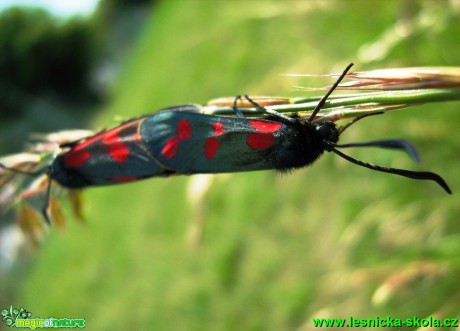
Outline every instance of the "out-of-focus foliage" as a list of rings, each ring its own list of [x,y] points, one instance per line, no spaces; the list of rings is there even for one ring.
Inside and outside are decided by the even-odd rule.
[[[95,97],[95,92],[90,82],[90,74],[95,64],[95,59],[97,55],[97,45],[94,41],[93,33],[87,20],[78,19],[62,22],[51,16],[46,11],[29,9],[13,8],[0,13],[0,118],[4,119],[11,116],[19,116],[32,99],[51,96],[71,102],[81,102]]]
[[[100,0],[97,9],[92,20],[98,35],[102,37],[105,48],[103,56],[104,60],[104,69],[106,77],[102,79],[111,80],[117,71],[120,63],[131,46],[137,39],[145,22],[148,18],[147,14],[156,2],[155,0],[140,0],[134,1],[118,0],[114,1],[108,0]]]

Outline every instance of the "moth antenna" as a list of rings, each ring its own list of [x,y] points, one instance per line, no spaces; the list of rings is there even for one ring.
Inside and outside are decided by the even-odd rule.
[[[394,168],[385,167],[372,164],[358,160],[352,157],[345,154],[334,148],[334,146],[330,143],[328,150],[333,152],[348,161],[360,166],[368,168],[372,170],[388,173],[394,174],[414,179],[421,180],[433,180],[445,190],[448,194],[452,194],[452,192],[443,178],[436,174],[431,172],[420,172]]]
[[[42,215],[44,216],[45,220],[48,225],[51,225],[50,216],[49,218],[48,209],[50,204],[51,182],[51,166],[49,166],[48,169],[47,173],[48,177],[48,184],[46,194],[46,198],[45,203],[42,209]],[[25,175],[30,176],[34,176],[41,175],[44,171],[29,172],[21,170],[8,167],[1,163],[0,164],[0,168],[4,169],[11,172]]]
[[[332,86],[326,94],[320,100],[310,116],[307,122],[311,123],[314,118],[315,118],[317,114],[321,109],[324,105],[330,95],[337,87],[346,75],[347,73],[353,65],[353,63],[350,63],[345,69],[337,80]]]
[[[405,151],[415,162],[420,162],[420,158],[418,153],[415,147],[409,142],[405,140],[401,139],[392,139],[388,140],[384,140],[357,143],[339,144],[333,145],[337,148],[363,147],[378,147],[390,149],[396,149]]]

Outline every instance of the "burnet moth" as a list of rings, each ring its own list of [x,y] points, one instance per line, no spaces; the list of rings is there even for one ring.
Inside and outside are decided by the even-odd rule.
[[[162,177],[178,175],[206,174],[274,169],[285,171],[310,165],[325,151],[332,152],[353,163],[370,169],[420,180],[432,180],[441,186],[447,193],[451,194],[451,190],[443,179],[435,173],[413,171],[379,166],[358,160],[339,151],[340,148],[371,146],[406,150],[413,158],[417,159],[416,150],[405,140],[385,140],[341,145],[337,143],[340,135],[351,125],[365,116],[361,116],[338,128],[334,122],[315,118],[328,98],[348,72],[352,65],[350,64],[320,101],[309,117],[289,116],[264,107],[247,96],[234,98],[233,107],[236,116],[219,116],[200,113],[200,108],[195,105],[176,106],[134,119],[85,139],[61,145],[64,151],[55,157],[48,169],[49,184],[48,189],[48,197],[52,179],[67,188],[81,188],[89,186],[114,184],[134,181],[151,177]],[[265,118],[257,118],[245,117],[237,107],[241,99],[267,113]],[[45,206],[44,216],[48,219]]]

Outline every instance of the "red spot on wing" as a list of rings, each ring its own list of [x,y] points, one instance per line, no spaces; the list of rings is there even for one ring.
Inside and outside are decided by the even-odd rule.
[[[124,124],[120,126],[107,131],[104,131],[78,143],[68,152],[64,154],[64,165],[71,167],[79,167],[85,164],[90,159],[91,154],[87,149],[91,150],[92,146],[91,145],[97,146],[101,143],[107,146],[109,154],[115,162],[127,162],[129,155],[129,148],[123,141],[135,142],[140,141],[140,135],[137,131],[129,136],[127,130],[138,128],[139,123],[138,119]],[[102,153],[101,151],[96,153]]]
[[[180,140],[187,140],[190,138],[192,131],[189,121],[185,119],[181,119],[178,124],[178,129],[177,138]]]
[[[80,150],[85,148],[90,145],[96,142],[102,138],[102,142],[105,144],[109,144],[116,141],[120,140],[119,133],[123,130],[130,127],[137,127],[141,121],[139,120],[128,122],[118,127],[105,131],[99,133],[91,137],[77,143],[73,148],[74,151]],[[133,139],[138,139],[138,134],[136,133],[133,137]]]
[[[103,138],[102,141],[103,144],[107,144],[107,145],[118,142],[121,140],[119,134],[119,130],[114,130],[106,133]]]
[[[282,123],[263,121],[250,121],[249,124],[255,129],[260,132],[267,133],[273,133],[281,129],[281,128],[283,124]]]
[[[135,143],[140,141],[140,135],[138,131],[130,132],[131,131],[138,127],[139,123],[137,122],[130,122],[125,124],[106,132],[102,136],[102,143],[108,146],[108,152],[114,161],[119,163],[126,162],[128,159],[130,152],[128,145],[124,142],[133,142]]]
[[[213,137],[211,137],[207,139],[205,143],[205,156],[207,160],[214,158],[215,155],[218,149],[220,144],[217,138]]]
[[[75,149],[66,153],[64,157],[64,163],[66,166],[73,167],[79,167],[86,163],[91,156],[91,155],[88,151],[84,150],[75,150]]]
[[[217,123],[213,123],[213,127],[214,135],[218,136],[224,134],[224,128],[222,123],[220,122],[215,122]]]
[[[179,138],[175,136],[171,138],[165,143],[165,144],[161,152],[162,155],[167,158],[170,159],[177,153],[178,149]]]
[[[121,176],[117,177],[111,178],[112,181],[119,182],[128,182],[137,180],[139,178],[137,178],[133,176]]]
[[[179,141],[184,140],[188,140],[192,133],[192,129],[189,121],[185,119],[181,119],[178,123],[177,135],[174,136],[168,140],[166,142],[161,152],[162,155],[170,160],[177,152],[179,147]]]
[[[116,142],[109,145],[109,153],[113,160],[120,163],[125,162],[128,160],[129,154],[129,149],[124,143],[120,142]]]
[[[247,137],[247,145],[254,150],[258,150],[267,148],[271,146],[275,143],[276,139],[273,135],[266,133],[249,133]]]

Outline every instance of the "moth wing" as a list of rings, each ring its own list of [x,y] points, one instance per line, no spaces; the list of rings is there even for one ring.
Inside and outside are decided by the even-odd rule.
[[[180,112],[164,111],[145,120],[141,126],[141,133],[145,144],[159,164],[171,171],[183,174],[232,172],[269,169],[273,168],[273,152],[276,148],[277,141],[285,125],[277,122],[235,117],[216,116],[184,111]],[[268,133],[262,133],[250,125],[251,121],[272,125],[276,125],[276,132]],[[256,144],[250,144],[250,136]]]
[[[59,164],[63,164],[64,170],[70,173],[77,174],[89,185],[104,185],[126,181],[132,181],[144,178],[163,175],[163,168],[151,156],[148,150],[144,147],[140,133],[139,128],[145,117],[127,122],[117,127],[100,133],[88,139],[77,144],[69,151],[60,156]]]

